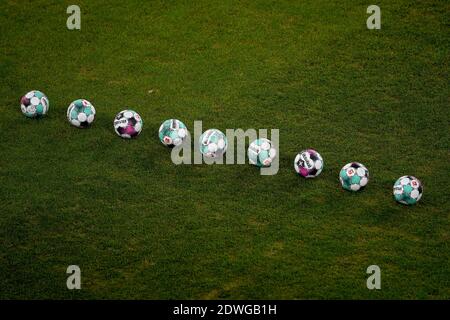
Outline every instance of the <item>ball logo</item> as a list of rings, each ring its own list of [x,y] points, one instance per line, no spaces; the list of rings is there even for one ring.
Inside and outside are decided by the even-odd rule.
[[[166,136],[164,138],[164,142],[167,144],[171,144],[172,143],[172,139],[170,137]]]
[[[356,171],[352,168],[348,168],[350,169],[347,169],[347,176],[351,177],[354,176],[355,172]]]
[[[304,167],[310,170],[313,168],[313,164],[308,154],[304,153],[303,153],[300,158],[302,162],[302,167]]]
[[[416,180],[412,180],[411,183],[411,184],[414,188],[418,187],[418,182]]]
[[[48,103],[47,104],[47,100],[44,96],[42,99],[41,97],[41,103],[45,109],[47,109]]]
[[[178,127],[178,122],[174,120],[172,120],[171,123],[170,127],[173,131],[174,130],[178,129],[179,125]]]
[[[27,107],[27,112],[30,113],[35,113],[36,111],[36,107],[33,105],[31,105]]]
[[[128,120],[124,118],[122,118],[122,119],[114,121],[114,125],[118,126],[116,125],[127,124],[128,122]]]

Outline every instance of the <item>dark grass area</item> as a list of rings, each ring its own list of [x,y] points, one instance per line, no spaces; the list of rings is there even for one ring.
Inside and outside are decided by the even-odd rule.
[[[449,87],[448,82],[450,5],[445,1],[377,1],[382,11],[382,30],[366,30],[368,1],[205,1],[165,2],[76,1],[82,12],[82,31],[67,31],[66,25],[68,1],[1,1],[0,5],[0,127],[2,134],[0,165],[0,298],[109,298],[190,299],[205,298],[302,299],[306,298],[423,299],[450,298],[449,141]],[[156,134],[161,123],[168,118],[179,118],[191,129],[195,120],[203,120],[203,128],[280,128],[280,172],[274,176],[261,176],[256,168],[246,165],[172,165],[170,151],[161,145]],[[339,188],[338,170],[349,161],[359,161],[367,166],[372,177],[367,189],[354,195]],[[417,176],[424,184],[424,197],[416,207],[405,207],[394,202],[391,189],[396,179],[405,174]],[[293,173],[293,159],[299,150],[310,147],[317,149],[325,159],[325,169],[316,180],[303,180]],[[137,140],[125,141],[116,136],[111,125],[116,113],[127,107],[137,110],[144,119],[144,130]],[[85,97],[98,109],[94,126],[86,131],[71,127],[64,116],[70,101]],[[50,114],[42,120],[27,120],[20,112],[18,99],[32,88],[43,91],[50,99]],[[382,269],[382,291],[369,291],[366,287],[366,268],[375,263]],[[82,291],[66,290],[66,267],[77,263],[82,271]]]

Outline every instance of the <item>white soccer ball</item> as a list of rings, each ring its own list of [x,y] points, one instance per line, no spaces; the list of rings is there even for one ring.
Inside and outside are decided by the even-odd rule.
[[[277,152],[273,145],[271,141],[265,138],[260,138],[252,142],[249,147],[247,152],[249,160],[249,163],[259,167],[266,167],[270,166],[275,158],[276,158]]]
[[[189,133],[184,123],[179,120],[175,119],[171,119],[164,121],[161,125],[159,129],[159,136],[161,143],[169,147],[177,146],[182,144],[184,140],[188,137]]]
[[[69,106],[67,110],[67,117],[69,122],[74,126],[80,128],[87,128],[92,124],[95,119],[96,111],[93,105],[88,101],[84,99],[79,99],[72,102]]]
[[[21,111],[26,117],[33,118],[41,117],[47,114],[49,107],[49,101],[46,95],[40,91],[36,90],[32,90],[24,95],[21,99],[20,102]]]
[[[143,121],[139,114],[132,110],[123,110],[117,114],[114,120],[114,127],[115,131],[119,136],[123,138],[128,139],[136,137],[141,133],[143,125]]]
[[[423,186],[420,180],[413,176],[401,176],[395,183],[393,189],[394,198],[395,198],[397,202],[408,205],[412,205],[417,203],[421,199],[423,192]]]
[[[314,178],[318,176],[323,170],[324,162],[320,154],[316,150],[312,149],[308,149],[302,151],[298,153],[294,160],[294,167],[296,172],[303,177],[308,178]]]
[[[369,180],[369,172],[367,168],[363,164],[356,162],[352,162],[345,165],[341,170],[339,179],[343,188],[350,191],[357,191],[361,190],[365,188]]]
[[[225,135],[220,130],[216,129],[209,129],[202,134],[199,139],[199,145],[200,151],[205,157],[212,158],[217,158],[221,156],[226,152],[227,148],[227,139]]]

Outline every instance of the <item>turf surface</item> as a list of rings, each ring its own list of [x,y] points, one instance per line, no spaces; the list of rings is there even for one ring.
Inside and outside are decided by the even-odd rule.
[[[68,31],[66,25],[68,1],[4,1],[0,2],[0,126],[2,134],[0,165],[0,298],[138,298],[155,299],[178,298],[235,298],[302,299],[306,298],[423,299],[450,298],[449,139],[449,4],[445,1],[376,1],[382,11],[382,30],[366,29],[368,1],[148,1],[77,1],[82,13],[81,31]],[[178,118],[192,128],[194,120],[203,120],[203,128],[280,128],[280,172],[274,176],[261,176],[256,168],[246,165],[172,165],[169,152],[157,139],[158,126],[167,118]],[[369,168],[372,179],[364,192],[353,194],[339,188],[338,174],[342,165],[357,160]],[[424,197],[416,207],[406,207],[393,201],[392,186],[397,178],[407,174],[417,176],[424,184]],[[307,181],[295,175],[292,162],[297,151],[309,147],[317,149],[325,159],[325,168],[319,178]],[[137,110],[145,120],[142,134],[134,141],[121,140],[111,128],[114,114],[127,107]],[[85,131],[68,125],[65,115],[68,104],[78,98],[87,98],[97,107],[97,117],[93,127]],[[50,115],[42,120],[26,119],[20,111],[18,99],[32,88],[43,91],[50,99]],[[81,266],[83,290],[69,291],[66,287],[66,267],[72,263]],[[382,290],[366,289],[366,267],[377,263],[382,270]]]

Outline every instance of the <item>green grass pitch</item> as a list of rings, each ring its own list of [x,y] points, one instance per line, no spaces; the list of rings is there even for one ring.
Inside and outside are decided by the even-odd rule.
[[[363,1],[75,1],[81,7],[81,31],[66,29],[68,1],[24,1],[7,0],[0,2],[0,127],[1,131],[0,166],[0,299],[70,299],[115,298],[174,299],[427,299],[450,298],[449,137],[449,3],[445,1],[376,1],[381,9],[381,30],[366,29],[367,7],[373,2]],[[167,118],[179,118],[191,129],[195,120],[203,120],[203,129],[252,128],[280,128],[280,171],[275,176],[261,176],[256,168],[249,165],[173,165],[169,150],[160,143],[156,134],[161,123]],[[398,177],[409,174],[420,178],[424,185],[424,197],[414,208],[395,203],[391,188]],[[350,193],[341,189],[338,178],[340,168],[349,161],[359,161],[367,166],[372,178],[362,193]],[[317,179],[305,180],[295,174],[292,161],[299,149],[314,147],[324,157],[325,169]],[[116,113],[128,107],[137,110],[145,120],[142,134],[134,141],[121,140],[114,132],[112,122]],[[65,114],[70,101],[84,97],[95,105],[98,113],[93,127],[84,131],[68,124]],[[31,89],[41,90],[50,98],[49,116],[39,120],[26,118],[20,113],[19,98]],[[72,264],[80,265],[82,290],[66,289],[66,267]],[[366,268],[373,263],[381,267],[382,290],[368,290]]]

